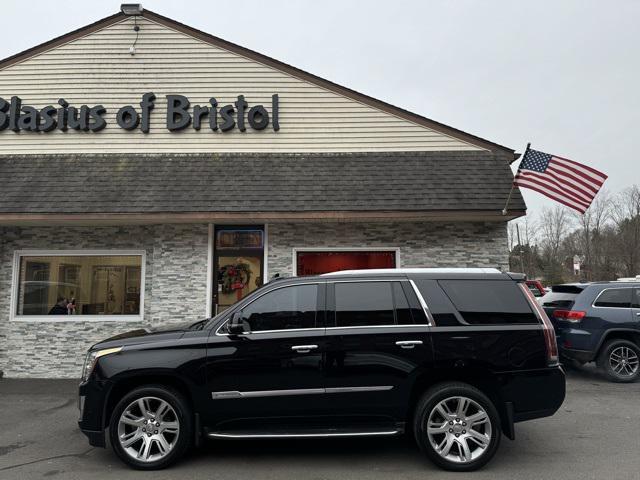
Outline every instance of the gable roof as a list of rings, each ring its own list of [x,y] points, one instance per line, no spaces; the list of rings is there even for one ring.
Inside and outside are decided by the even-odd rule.
[[[434,130],[471,144],[505,156],[506,161],[511,162],[519,156],[513,149],[509,148],[417,114],[340,85],[262,54],[186,25],[169,18],[148,10],[144,10],[142,16],[150,20],[207,43],[271,67],[290,75],[338,94],[395,116]],[[39,54],[129,18],[119,11],[115,14],[31,48],[0,61],[0,70]]]

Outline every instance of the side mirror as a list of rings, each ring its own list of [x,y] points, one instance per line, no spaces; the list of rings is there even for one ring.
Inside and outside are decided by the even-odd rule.
[[[237,311],[233,314],[229,322],[228,330],[230,334],[235,335],[239,335],[245,333],[245,325],[242,318],[242,312]]]

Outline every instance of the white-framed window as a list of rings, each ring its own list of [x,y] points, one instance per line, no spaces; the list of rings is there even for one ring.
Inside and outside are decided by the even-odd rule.
[[[14,259],[11,298],[11,319],[18,321],[67,321],[142,320],[144,309],[145,276],[146,254],[144,250],[20,250],[14,252]]]

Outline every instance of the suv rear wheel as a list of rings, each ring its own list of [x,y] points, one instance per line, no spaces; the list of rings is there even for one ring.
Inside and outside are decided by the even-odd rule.
[[[609,380],[622,383],[635,381],[640,375],[640,347],[636,344],[630,341],[621,339],[615,339],[607,342],[602,349],[598,359],[598,365],[602,368]]]
[[[174,462],[183,455],[189,446],[193,433],[190,409],[187,402],[180,393],[170,388],[158,385],[153,385],[134,389],[122,398],[113,411],[110,422],[109,434],[112,447],[121,460],[136,469],[147,470],[161,469]]]
[[[495,407],[489,398],[479,390],[467,384],[454,382],[437,385],[426,391],[416,406],[413,428],[416,440],[422,451],[437,465],[447,470],[458,471],[471,471],[482,467],[493,457],[500,443],[501,433],[500,419]]]

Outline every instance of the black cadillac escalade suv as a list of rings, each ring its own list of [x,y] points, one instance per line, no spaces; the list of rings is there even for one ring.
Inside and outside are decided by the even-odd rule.
[[[553,328],[519,276],[490,269],[402,269],[342,272],[314,277],[291,278],[270,282],[218,316],[178,330],[159,332],[135,331],[102,341],[89,349],[79,390],[80,427],[94,446],[106,446],[105,431],[116,454],[130,466],[141,469],[163,468],[176,460],[192,445],[198,445],[203,437],[220,439],[394,435],[411,432],[422,451],[436,464],[448,470],[466,471],[481,467],[496,453],[502,434],[513,440],[515,422],[552,415],[562,404],[565,393],[565,376],[559,365]]]

